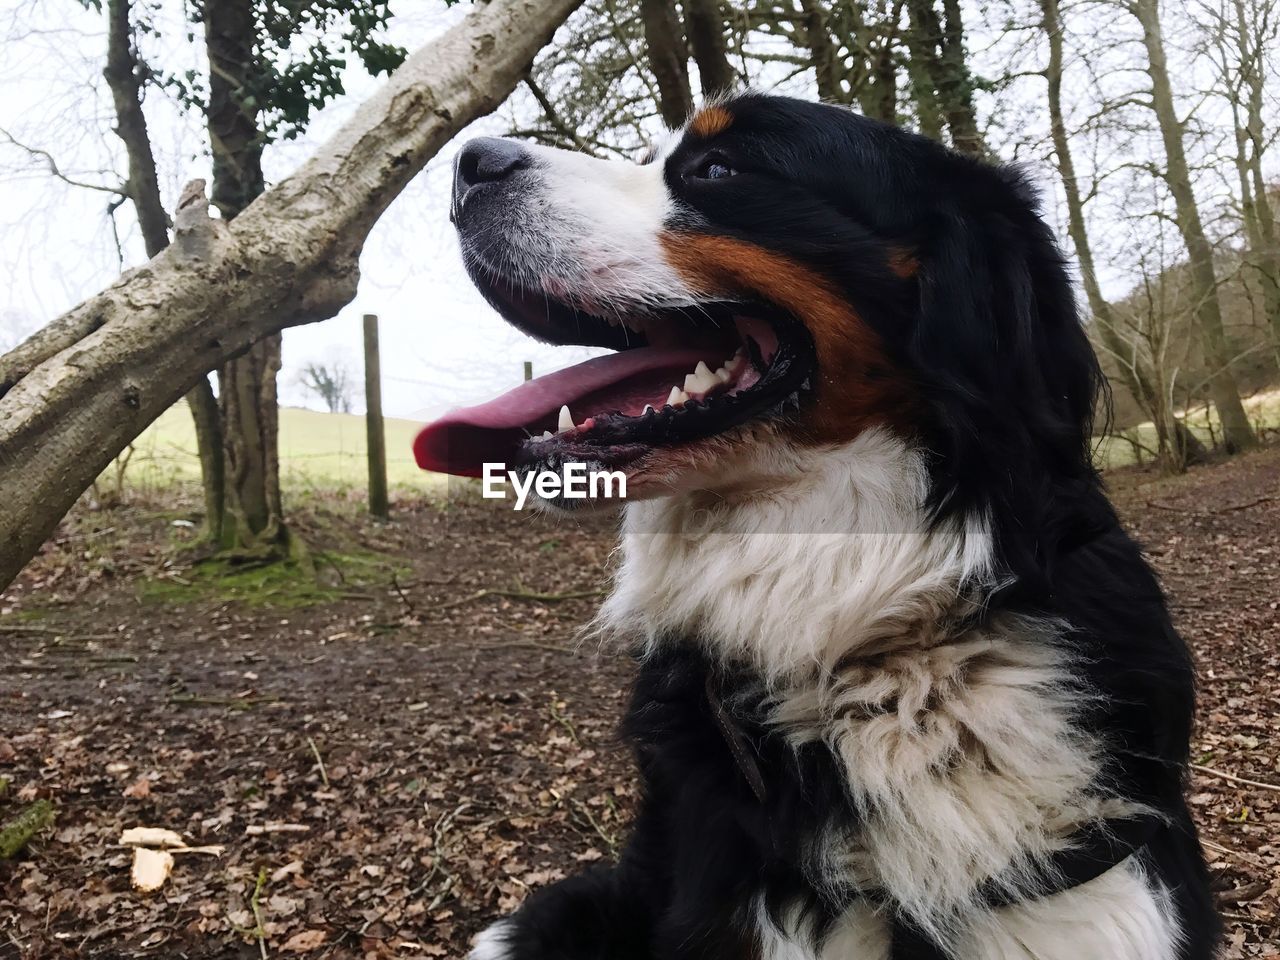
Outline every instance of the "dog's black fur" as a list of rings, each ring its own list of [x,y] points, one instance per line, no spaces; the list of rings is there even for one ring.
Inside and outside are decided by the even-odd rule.
[[[726,103],[733,124],[710,140],[710,149],[738,172],[734,184],[707,191],[681,173],[707,156],[708,143],[690,136],[665,160],[670,191],[724,234],[788,256],[833,282],[876,333],[923,403],[916,438],[929,452],[935,521],[980,512],[991,517],[1002,584],[984,599],[984,616],[1011,612],[1066,622],[1088,705],[1079,723],[1106,741],[1108,774],[1120,794],[1169,818],[1136,855],[1173,896],[1183,935],[1179,960],[1210,960],[1218,937],[1204,863],[1183,796],[1193,709],[1193,674],[1189,653],[1173,629],[1157,579],[1120,525],[1090,460],[1089,443],[1102,377],[1081,325],[1066,266],[1023,173],[958,155],[921,137],[830,107],[771,97],[744,96]],[[644,795],[630,842],[617,866],[596,868],[531,896],[504,933],[513,960],[736,960],[757,955],[750,912],[762,894],[770,908],[802,902],[815,940],[860,891],[819,892],[810,885],[823,836],[856,826],[842,767],[821,741],[794,749],[768,728],[758,702],[759,681],[744,667],[710,659],[696,637],[670,638],[641,664],[624,731],[638,762]],[[715,710],[728,703],[766,789],[758,797]],[[909,286],[883,267],[894,251],[906,250],[918,267]],[[935,955],[902,933],[894,960]]]

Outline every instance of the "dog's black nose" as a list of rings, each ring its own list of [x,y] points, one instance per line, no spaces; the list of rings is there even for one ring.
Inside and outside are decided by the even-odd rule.
[[[528,164],[529,157],[523,146],[516,142],[499,138],[483,137],[470,140],[459,153],[456,164],[454,188],[455,200],[459,200],[470,188],[483,183],[500,181]]]

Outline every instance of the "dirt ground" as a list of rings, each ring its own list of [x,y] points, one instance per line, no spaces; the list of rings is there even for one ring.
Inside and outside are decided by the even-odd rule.
[[[612,541],[610,520],[565,523],[489,505],[400,504],[394,523],[381,527],[361,518],[355,504],[312,496],[295,511],[319,573],[305,580],[250,568],[220,580],[183,560],[192,531],[182,502],[77,511],[0,603],[0,812],[1,822],[34,798],[54,801],[58,820],[15,862],[0,863],[0,958],[461,957],[473,932],[538,886],[617,852],[633,797],[626,759],[613,736],[630,672],[624,657],[575,647],[575,632],[597,604]],[[1116,499],[1164,577],[1179,624],[1200,658],[1201,702],[1191,794],[1231,938],[1227,957],[1280,957],[1280,741],[1280,448],[1169,479],[1131,471],[1111,477]],[[165,826],[221,853],[178,853],[171,878],[157,894],[132,891],[129,850],[116,844],[122,828]]]

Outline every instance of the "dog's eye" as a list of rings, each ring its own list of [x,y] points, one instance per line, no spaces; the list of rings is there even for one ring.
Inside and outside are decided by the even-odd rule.
[[[737,172],[723,160],[718,158],[707,158],[694,170],[693,175],[695,179],[712,180],[724,179],[735,176]]]

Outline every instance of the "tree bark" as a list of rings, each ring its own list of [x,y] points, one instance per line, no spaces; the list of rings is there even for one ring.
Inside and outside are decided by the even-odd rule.
[[[106,65],[103,74],[112,95],[116,121],[115,131],[125,146],[128,163],[127,188],[136,213],[148,256],[154,257],[169,244],[169,221],[161,199],[156,168],[146,120],[142,107],[142,87],[141,66],[134,51],[130,0],[107,0],[108,34]]]
[[[693,58],[698,68],[700,88],[704,96],[713,96],[730,90],[735,86],[737,77],[728,60],[724,16],[718,0],[684,0],[685,28]]]
[[[220,537],[224,548],[284,553],[288,543],[279,484],[277,375],[281,365],[281,336],[275,332],[219,368],[220,421],[226,470],[225,513]],[[264,191],[262,159],[265,137],[259,126],[260,109],[252,94],[257,89],[255,39],[259,28],[254,0],[204,0],[203,13],[209,68],[209,95],[207,125],[213,160],[212,198],[224,220],[231,221]]]
[[[1178,117],[1164,49],[1158,0],[1131,0],[1130,9],[1141,26],[1147,57],[1146,71],[1152,85],[1152,104],[1166,155],[1166,180],[1175,204],[1177,225],[1188,253],[1193,295],[1196,301],[1194,314],[1201,333],[1211,396],[1222,424],[1224,444],[1229,454],[1253,447],[1257,441],[1244,409],[1231,365],[1232,357],[1224,329],[1212,248],[1205,233],[1194,192],[1183,141],[1185,125]]]
[[[131,0],[107,0],[108,34],[106,65],[104,75],[112,95],[116,118],[116,132],[125,146],[129,173],[127,183],[129,197],[136,212],[148,257],[155,257],[169,245],[169,220],[161,198],[155,161],[142,102],[143,84],[142,67],[133,44]],[[204,537],[215,540],[221,535],[224,503],[222,439],[216,399],[206,376],[195,385],[186,398],[194,421],[205,506]]]
[[[1064,69],[1062,27],[1058,0],[1039,0],[1042,13],[1042,26],[1049,44],[1050,58],[1045,72],[1052,141],[1066,200],[1068,215],[1068,229],[1080,267],[1081,279],[1097,331],[1109,351],[1122,358],[1130,346],[1120,334],[1114,309],[1102,294],[1098,281],[1084,214],[1084,205],[1069,143],[1062,105],[1061,89]],[[1139,364],[1119,361],[1119,370],[1127,388],[1143,410],[1150,414],[1161,438],[1161,450],[1173,453],[1163,464],[1169,472],[1181,472],[1188,463],[1202,461],[1206,455],[1205,447],[1183,422],[1174,417],[1172,427],[1167,423],[1168,403]]]
[[[921,132],[941,141],[944,121],[950,118],[943,100],[943,91],[948,82],[942,58],[943,26],[932,0],[908,0],[909,36],[909,50],[913,67],[911,75],[920,114]],[[954,144],[955,131],[952,127],[952,139]]]
[[[672,0],[640,0],[640,8],[650,67],[658,88],[660,113],[665,123],[673,129],[682,125],[692,110],[692,98],[687,69],[687,52]]]
[[[1264,130],[1264,87],[1265,53],[1257,37],[1257,25],[1248,23],[1243,0],[1234,0],[1235,28],[1242,82],[1247,94],[1245,98],[1246,119],[1244,129],[1237,132],[1240,143],[1238,162],[1246,222],[1251,240],[1250,258],[1258,274],[1263,293],[1264,309],[1272,335],[1274,349],[1280,358],[1280,244],[1263,169],[1263,156],[1268,145]]]
[[[954,147],[961,152],[976,156],[986,156],[988,150],[978,126],[973,96],[973,79],[967,63],[962,17],[959,0],[943,0],[944,24],[941,37],[940,74],[937,88],[938,97],[946,116]]]
[[[355,296],[359,252],[379,215],[445,142],[473,120],[497,107],[529,69],[532,59],[581,0],[490,0],[436,41],[414,54],[309,161],[268,191],[231,223],[208,218],[202,183],[189,184],[178,206],[174,243],[149,263],[129,272],[0,359],[0,563],[0,585],[8,585],[90,483],[132,439],[210,371],[271,332],[332,316]]]
[[[832,37],[829,22],[829,13],[821,0],[800,0],[803,17],[804,33],[815,70],[818,95],[823,102],[840,104],[850,102],[843,83],[845,71],[840,61],[839,51]]]
[[[893,124],[897,122],[897,65],[892,44],[885,39],[875,45],[867,65],[869,82],[863,86],[859,99],[862,110],[865,115]]]
[[[912,97],[915,103],[918,129],[920,133],[934,140],[942,141],[943,121],[937,94],[938,66],[937,46],[941,30],[929,0],[912,0],[908,4],[907,46],[909,55],[907,67]]]

